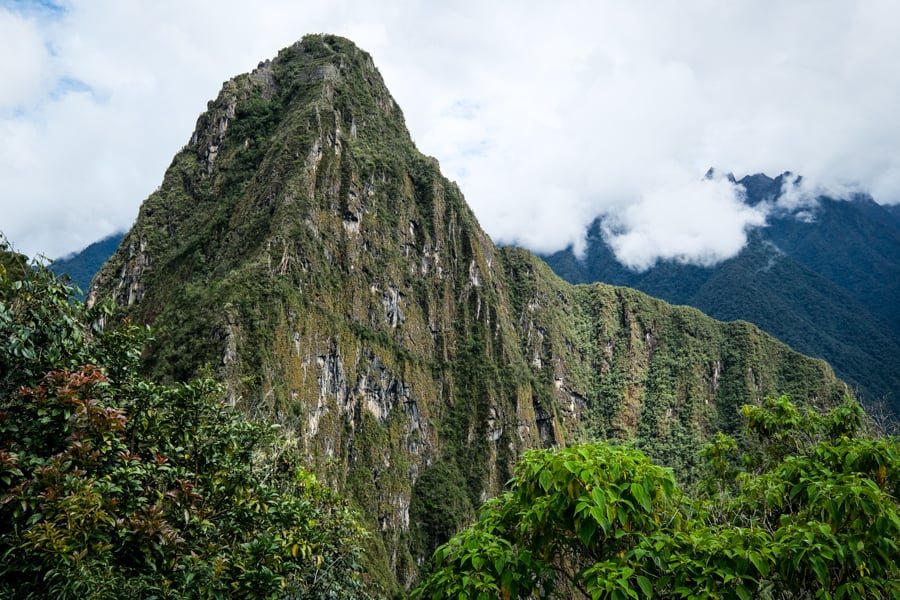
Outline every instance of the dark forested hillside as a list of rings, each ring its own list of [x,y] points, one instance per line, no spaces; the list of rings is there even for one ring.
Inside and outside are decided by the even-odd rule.
[[[836,200],[823,197],[814,212],[814,220],[809,222],[784,217],[772,220],[764,232],[767,237],[788,255],[804,266],[838,285],[856,298],[896,334],[900,333],[900,242],[900,227],[891,223],[886,210],[867,197],[858,197],[849,201]]]
[[[867,402],[887,401],[896,413],[900,407],[900,232],[892,208],[880,206],[866,196],[843,201],[821,197],[812,211],[812,219],[799,219],[789,213],[771,216],[767,227],[752,231],[748,245],[735,257],[709,268],[663,261],[645,272],[634,272],[620,265],[603,239],[599,221],[590,228],[586,255],[578,260],[570,250],[543,257],[558,274],[572,282],[598,281],[633,287],[674,303],[692,305],[721,320],[749,320],[802,352],[827,359],[841,376],[858,388]],[[770,201],[781,193],[782,179],[758,174],[739,180],[747,190],[747,203]]]
[[[892,205],[888,205],[883,207],[889,216],[892,217],[892,221],[898,226],[900,226],[900,204],[894,204]]]

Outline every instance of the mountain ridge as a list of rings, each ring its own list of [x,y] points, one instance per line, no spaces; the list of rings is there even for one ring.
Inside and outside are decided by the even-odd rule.
[[[766,227],[750,231],[748,243],[737,256],[710,267],[664,261],[644,272],[634,272],[620,265],[602,235],[602,223],[596,220],[588,230],[586,254],[579,260],[570,249],[543,257],[559,275],[575,283],[598,281],[634,287],[671,302],[695,306],[714,317],[725,320],[743,319],[754,323],[802,352],[827,359],[842,377],[858,388],[870,406],[885,400],[897,414],[900,389],[900,307],[895,299],[900,296],[900,232],[888,209],[862,194],[846,201],[822,197],[802,209],[807,216],[802,221],[789,212],[773,212]],[[784,175],[773,178],[757,173],[737,182],[746,187],[746,203],[777,202],[786,179]]]

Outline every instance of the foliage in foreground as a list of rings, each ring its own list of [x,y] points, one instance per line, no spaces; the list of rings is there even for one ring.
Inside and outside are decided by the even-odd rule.
[[[89,311],[81,304],[68,301],[71,290],[43,267],[26,265],[23,258],[9,253],[0,238],[0,508],[0,598],[139,598],[232,597],[361,598],[359,555],[363,532],[349,509],[296,463],[290,444],[271,427],[250,422],[220,402],[221,391],[209,380],[165,386],[143,379],[137,372],[142,331],[133,325],[106,332],[89,326],[105,315],[103,309]]]
[[[897,438],[861,437],[862,410],[850,400],[824,416],[801,412],[784,396],[742,410],[748,429],[761,440],[755,452],[738,458],[736,441],[722,434],[702,450],[710,475],[692,496],[678,488],[671,470],[653,464],[637,449],[602,444],[528,452],[517,467],[508,493],[485,504],[481,519],[435,552],[431,574],[413,594],[413,598],[614,598],[900,598],[900,548],[900,443]]]

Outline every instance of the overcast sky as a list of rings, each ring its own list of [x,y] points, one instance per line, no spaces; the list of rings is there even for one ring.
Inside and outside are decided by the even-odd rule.
[[[60,256],[132,224],[141,201],[158,186],[173,155],[188,141],[197,117],[225,81],[313,31],[345,35],[370,52],[403,111],[419,149],[438,158],[446,175],[459,183],[480,221],[495,240],[547,251],[582,244],[586,225],[597,215],[608,215],[610,243],[623,263],[642,269],[663,258],[708,264],[733,255],[743,246],[747,229],[765,224],[765,211],[742,206],[737,188],[724,179],[703,180],[708,166],[737,174],[799,172],[812,189],[862,189],[883,203],[900,203],[900,5],[894,1],[734,1],[506,2],[354,1],[89,0],[26,2],[0,1],[0,228],[21,252]]]

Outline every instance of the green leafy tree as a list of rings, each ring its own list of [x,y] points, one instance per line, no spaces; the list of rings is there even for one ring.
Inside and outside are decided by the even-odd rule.
[[[480,520],[436,550],[430,575],[413,594],[413,598],[513,598],[517,597],[658,598],[896,598],[900,593],[900,569],[897,562],[900,533],[900,444],[896,438],[862,436],[863,413],[852,400],[823,415],[802,411],[783,396],[743,410],[749,436],[758,436],[756,448],[741,458],[734,440],[723,434],[700,451],[708,465],[709,477],[690,495],[678,489],[671,471],[653,464],[635,448],[598,444],[528,452],[517,467],[508,493],[486,504]]]
[[[222,403],[222,391],[209,378],[179,385],[159,385],[137,374],[141,343],[148,332],[132,325],[105,331],[93,325],[109,314],[107,308],[90,309],[69,300],[70,290],[41,265],[30,265],[0,246],[0,365],[0,596],[14,598],[239,598],[364,598],[359,560],[363,532],[351,510],[298,464],[295,444],[273,427],[249,421]]]

